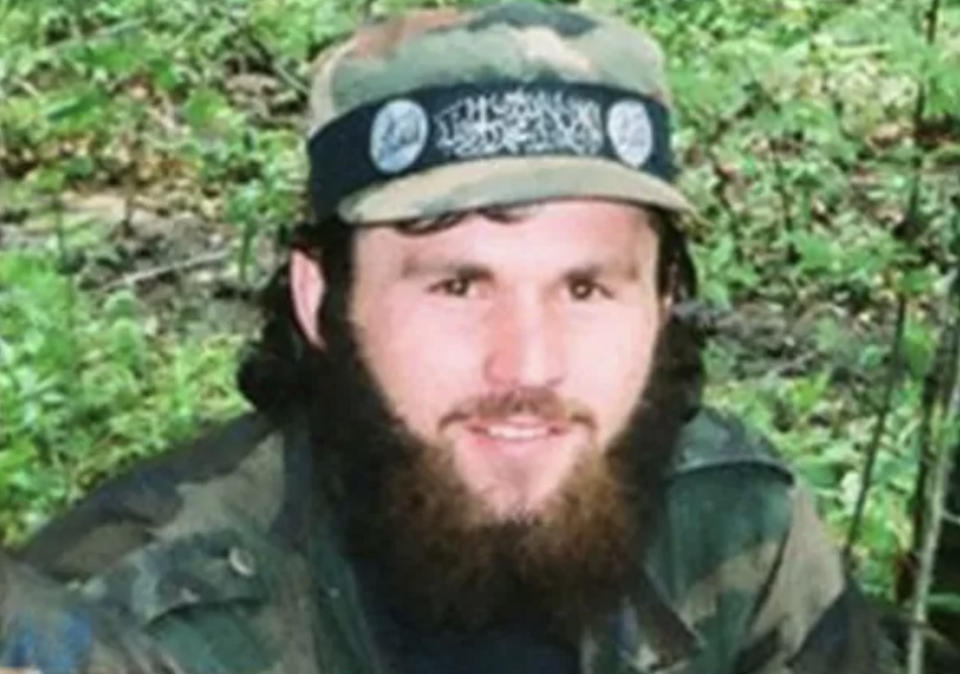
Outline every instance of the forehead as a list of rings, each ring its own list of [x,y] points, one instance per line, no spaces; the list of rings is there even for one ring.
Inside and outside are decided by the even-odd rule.
[[[379,227],[363,230],[358,239],[357,252],[360,265],[366,260],[379,266],[394,261],[405,265],[411,258],[456,257],[487,264],[515,264],[529,268],[549,267],[555,264],[603,263],[606,259],[641,260],[655,257],[658,239],[654,215],[649,210],[632,204],[602,200],[582,199],[578,200],[557,200],[513,207],[455,215],[435,227],[426,227],[424,231],[403,231],[393,227]]]

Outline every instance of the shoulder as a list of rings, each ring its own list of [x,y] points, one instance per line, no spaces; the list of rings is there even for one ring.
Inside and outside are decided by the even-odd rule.
[[[76,588],[81,597],[147,635],[175,659],[211,674],[271,671],[282,663],[281,671],[313,671],[309,631],[291,626],[310,624],[304,590],[310,583],[305,560],[293,548],[285,527],[289,513],[303,511],[302,476],[310,477],[299,457],[306,446],[293,428],[280,429],[259,415],[246,415],[230,422],[183,449],[152,459],[100,488],[71,511],[52,523],[24,548],[19,557],[38,570]]]
[[[705,472],[716,475],[727,469],[742,469],[753,470],[775,481],[792,483],[794,478],[792,471],[784,462],[767,439],[744,424],[739,419],[710,408],[702,408],[683,428],[671,466],[668,472],[668,478],[673,480],[694,474]]]
[[[47,575],[62,581],[79,582],[106,569],[125,556],[151,543],[218,528],[237,517],[267,520],[273,515],[279,498],[282,463],[282,439],[268,420],[258,414],[246,414],[218,427],[190,444],[137,464],[130,471],[107,482],[71,509],[48,524],[19,551],[18,557]]]
[[[663,579],[675,600],[693,594],[714,593],[731,586],[759,588],[770,571],[791,528],[795,481],[793,474],[777,455],[769,443],[737,420],[711,410],[702,410],[684,429],[673,464],[669,472],[659,525],[649,559],[655,575]]]
[[[741,549],[778,544],[790,528],[792,494],[796,484],[794,475],[767,440],[735,418],[710,409],[702,409],[683,429],[672,464],[667,474],[665,510],[670,535],[697,540],[691,546],[703,548],[703,555],[714,558],[712,563],[722,563],[726,557]]]
[[[846,577],[836,545],[818,517],[810,493],[801,479],[796,478],[768,441],[736,419],[705,409],[685,427],[668,480],[662,512],[645,564],[655,587],[698,638],[695,671],[714,671],[718,663],[751,662],[769,657],[768,668],[786,667],[786,660],[809,663],[816,671],[833,656],[840,663],[847,653],[857,653],[846,662],[871,662],[876,655],[868,652],[878,642],[870,617],[862,610]],[[857,644],[868,644],[868,651],[856,651]],[[880,666],[868,671],[885,671]]]

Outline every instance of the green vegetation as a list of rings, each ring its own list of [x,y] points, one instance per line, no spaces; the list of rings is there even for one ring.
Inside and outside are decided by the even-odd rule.
[[[74,280],[60,273],[51,259],[42,252],[6,251],[0,261],[0,321],[3,327],[0,345],[4,379],[0,391],[0,406],[4,411],[0,439],[0,528],[13,540],[130,460],[160,451],[174,441],[195,433],[198,420],[224,415],[237,407],[236,395],[229,387],[236,337],[216,334],[203,339],[183,339],[164,334],[145,306],[127,289],[97,296],[79,291]]]
[[[110,473],[241,407],[232,383],[235,354],[252,329],[243,304],[274,263],[269,242],[303,213],[302,113],[310,58],[366,15],[409,6],[408,0],[228,0],[211,4],[197,0],[0,0],[0,542],[14,543]],[[626,16],[659,37],[670,59],[684,187],[703,210],[690,228],[715,338],[709,350],[711,402],[740,414],[772,439],[809,479],[839,540],[846,535],[854,513],[866,457],[881,411],[888,411],[853,559],[870,592],[892,598],[895,577],[914,545],[913,511],[921,449],[946,443],[950,428],[924,395],[925,385],[956,366],[945,336],[959,309],[950,284],[960,253],[960,1],[940,2],[935,40],[928,40],[924,5],[893,0],[716,0],[712,2],[598,0],[584,4]]]

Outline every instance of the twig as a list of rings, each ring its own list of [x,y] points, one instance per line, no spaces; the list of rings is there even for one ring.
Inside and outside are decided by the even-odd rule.
[[[883,397],[868,449],[861,480],[861,484],[844,549],[844,559],[849,565],[853,547],[858,537],[868,493],[872,482],[874,468],[891,406],[893,394],[901,371],[902,349],[906,318],[906,295],[898,292],[896,317],[891,350],[891,358],[884,386]]]
[[[295,91],[304,96],[309,96],[310,90],[308,84],[302,78],[289,72],[279,63],[278,59],[262,40],[256,34],[248,22],[241,22],[233,13],[214,7],[221,17],[228,21],[232,26],[250,45],[273,73]]]
[[[99,289],[108,291],[122,287],[135,285],[174,273],[181,272],[205,266],[218,264],[229,258],[233,251],[228,249],[203,254],[181,261],[139,271],[125,276],[103,285]]]
[[[943,331],[940,336],[940,342],[938,346],[934,366],[930,368],[924,378],[921,393],[921,414],[918,429],[918,471],[915,479],[911,502],[912,514],[912,536],[909,559],[912,565],[916,562],[915,553],[922,545],[922,532],[926,530],[924,500],[927,489],[929,470],[932,461],[928,453],[932,444],[933,422],[939,396],[945,385],[943,379],[944,369],[940,366],[940,362],[949,363],[946,346],[949,342],[948,331]],[[898,600],[904,597],[897,596]]]
[[[86,35],[80,34],[74,34],[67,38],[47,45],[41,48],[41,53],[47,54],[80,46],[88,47],[93,43],[110,38],[123,32],[143,27],[146,23],[144,19],[130,19],[106,26]]]
[[[924,378],[921,393],[921,416],[918,431],[918,469],[911,498],[913,531],[910,549],[911,561],[916,563],[916,554],[922,545],[922,538],[926,528],[925,496],[928,491],[929,471],[935,459],[929,454],[933,443],[934,419],[937,409],[949,409],[949,399],[956,382],[952,376],[958,372],[960,353],[960,332],[943,329],[940,334],[933,362]],[[950,321],[950,296],[960,294],[960,279],[954,271],[947,288],[957,288],[956,292],[948,291],[947,304],[940,314],[945,324]],[[954,235],[960,244],[960,230]],[[960,225],[960,210],[955,219]],[[912,588],[907,590],[912,594]]]
[[[917,570],[910,609],[911,624],[926,623],[929,596],[935,575],[937,552],[944,522],[960,525],[960,517],[947,510],[946,502],[949,497],[953,457],[959,452],[957,425],[960,420],[960,360],[954,352],[949,365],[950,370],[941,380],[946,390],[939,398],[943,410],[941,427],[948,431],[947,437],[939,442],[939,448],[932,457],[932,464],[923,468],[929,476],[920,493],[920,502],[922,530],[914,533],[915,549],[920,551],[917,557]],[[956,344],[960,338],[960,276],[955,276],[948,291],[946,312],[947,324],[941,341],[948,345]],[[922,674],[927,635],[924,630],[913,626],[908,633],[907,654],[908,674]],[[921,446],[921,457],[924,459],[931,454],[929,446]]]
[[[795,229],[791,212],[791,201],[789,191],[786,184],[786,178],[784,166],[780,154],[779,150],[774,142],[771,138],[767,137],[766,142],[771,155],[776,180],[775,185],[780,201],[781,215],[782,223],[784,230],[788,233],[793,233]],[[792,241],[789,247],[793,248]]]
[[[270,70],[295,91],[304,96],[309,96],[310,90],[308,85],[299,77],[289,72],[279,63],[277,58],[270,50],[253,32],[249,26],[236,26],[237,28],[263,60]]]
[[[933,583],[936,560],[943,522],[946,517],[945,504],[948,494],[954,454],[957,446],[954,440],[940,443],[931,471],[932,483],[926,498],[926,525],[919,557],[915,591],[911,609],[911,621],[914,625],[926,623],[927,618],[927,606],[931,587]],[[922,674],[926,637],[921,629],[914,627],[909,632],[907,655],[907,674]],[[957,384],[958,376],[955,380],[945,421],[949,424],[955,420],[960,412],[960,388]],[[960,331],[960,319],[951,327],[955,331]]]
[[[891,360],[884,392],[884,397],[868,450],[859,492],[844,551],[845,560],[849,562],[859,531],[867,495],[872,484],[873,472],[895,387],[901,367],[903,335],[905,324],[907,301],[905,291],[897,292],[897,314]],[[922,167],[922,156],[917,152],[912,161],[912,180],[905,217],[895,234],[906,244],[912,243],[920,234],[920,191]],[[925,86],[921,83],[918,90],[912,121],[915,142],[919,140],[925,111],[926,93]],[[940,0],[931,0],[926,16],[927,22],[925,34],[929,45],[935,40],[937,22],[939,14]]]
[[[42,95],[38,89],[31,83],[27,79],[19,78],[14,81],[13,86],[21,89],[32,98],[38,98]]]
[[[951,433],[950,441],[942,441],[929,471],[932,482],[929,488],[924,490],[923,515],[920,520],[925,528],[920,536],[921,544],[910,616],[916,624],[926,622],[930,589],[932,585],[949,484],[949,478],[956,446],[955,433]],[[915,152],[912,163],[912,181],[907,216],[903,224],[903,236],[908,241],[919,235],[921,227],[918,221],[921,176],[923,161],[920,145],[927,90],[926,83],[921,81],[918,86],[913,116],[913,137]],[[914,627],[909,631],[907,647],[907,674],[923,674],[926,635],[920,628]],[[949,386],[949,393],[944,419],[948,428],[960,414],[960,361],[955,361]],[[947,330],[953,336],[946,343],[960,339],[960,309],[952,300],[960,300],[960,282],[955,278],[948,292]],[[928,45],[934,45],[936,38],[941,0],[930,0],[925,16],[925,38]],[[927,448],[921,447],[922,456],[928,453]]]

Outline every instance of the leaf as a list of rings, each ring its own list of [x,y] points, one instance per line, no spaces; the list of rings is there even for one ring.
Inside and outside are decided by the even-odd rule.
[[[911,296],[918,297],[923,297],[929,295],[935,287],[937,280],[937,275],[929,268],[913,269],[906,272],[901,278],[898,285],[901,291]]]
[[[53,122],[61,122],[67,120],[87,119],[105,104],[106,98],[102,91],[89,89],[79,93],[71,95],[64,99],[57,102],[49,107],[45,112],[47,119]]]
[[[142,50],[138,49],[136,45],[125,41],[113,41],[88,47],[80,52],[83,61],[94,71],[100,71],[107,76],[116,77],[128,77],[142,64],[140,56]]]
[[[794,232],[790,238],[801,257],[801,263],[805,271],[812,272],[829,270],[835,258],[832,242],[822,236],[808,232]]]
[[[910,370],[915,376],[922,377],[928,372],[932,364],[936,343],[936,339],[932,331],[925,326],[914,321],[908,321],[904,329],[903,351],[905,360]]]
[[[229,104],[224,96],[217,91],[209,88],[201,88],[192,92],[182,109],[184,117],[190,126],[199,131],[213,131],[219,126],[229,112]]]

